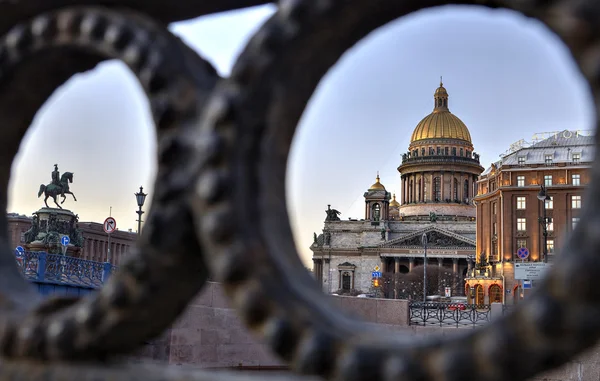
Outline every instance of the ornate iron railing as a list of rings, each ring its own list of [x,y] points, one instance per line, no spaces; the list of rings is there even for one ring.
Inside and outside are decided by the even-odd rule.
[[[130,352],[171,325],[211,276],[225,284],[225,290],[242,318],[296,373],[336,380],[524,380],[567,361],[595,344],[600,336],[600,295],[593,286],[600,273],[600,207],[598,158],[595,163],[582,217],[538,291],[505,318],[451,340],[432,340],[412,345],[380,332],[334,308],[298,259],[286,208],[285,180],[287,159],[297,123],[323,75],[348,49],[379,27],[422,8],[451,4],[503,6],[542,20],[564,40],[589,83],[597,105],[600,87],[600,2],[593,0],[476,0],[454,1],[432,0],[292,0],[276,2],[277,12],[257,30],[237,59],[229,78],[220,78],[214,68],[169,31],[167,23],[264,3],[264,0],[204,0],[200,1],[116,0],[0,1],[0,102],[2,203],[6,206],[8,181],[12,161],[35,114],[53,92],[75,74],[91,69],[103,60],[120,59],[131,69],[148,97],[158,137],[158,166],[151,209],[137,247],[104,287],[80,301],[45,301],[18,270],[7,244],[0,246],[0,332],[1,378],[14,379],[211,380],[236,379],[236,375],[206,374],[191,370],[115,365],[100,360]],[[6,238],[6,215],[1,215],[3,229]]]
[[[491,310],[489,305],[477,305],[457,303],[433,303],[411,302],[409,305],[409,325],[426,326],[455,327],[477,327],[486,324],[490,321]]]
[[[94,288],[100,288],[109,277],[116,269],[114,265],[92,261],[56,254],[49,254],[45,252],[24,252],[16,254],[16,262],[24,277],[29,280],[39,283],[49,283],[76,286]]]

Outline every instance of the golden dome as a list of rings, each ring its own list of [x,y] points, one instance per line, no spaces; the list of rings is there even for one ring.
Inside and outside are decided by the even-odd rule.
[[[440,86],[436,91],[434,95],[435,102],[433,112],[422,119],[416,127],[411,137],[411,143],[419,140],[440,138],[464,140],[472,143],[469,131],[465,124],[457,117],[450,112],[448,108],[448,94],[441,81]]]
[[[400,207],[400,203],[398,201],[397,203],[396,197],[394,192],[393,196],[393,200],[392,200],[389,205],[392,207]]]
[[[380,190],[381,190],[385,191],[385,187],[380,183],[380,179],[379,174],[377,174],[376,181],[369,189],[369,191]]]

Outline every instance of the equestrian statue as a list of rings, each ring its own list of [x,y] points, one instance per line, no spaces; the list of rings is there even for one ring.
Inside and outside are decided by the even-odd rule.
[[[54,165],[54,170],[51,175],[52,181],[51,183],[47,185],[41,184],[38,194],[38,199],[43,193],[45,196],[44,202],[47,208],[48,207],[47,200],[51,196],[58,208],[62,209],[62,207],[58,204],[56,199],[59,195],[63,197],[61,204],[65,202],[66,198],[66,194],[71,194],[76,202],[77,201],[76,197],[69,189],[69,183],[73,183],[73,173],[69,172],[65,172],[61,177],[60,175],[57,164]]]

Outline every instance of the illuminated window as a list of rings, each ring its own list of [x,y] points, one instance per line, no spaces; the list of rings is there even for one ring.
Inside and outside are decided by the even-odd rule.
[[[548,255],[549,254],[553,254],[554,252],[554,241],[553,239],[549,239],[548,238],[546,247]]]
[[[518,159],[518,164],[520,165],[524,165],[525,163],[525,157],[523,156],[519,156]]]
[[[549,196],[550,199],[545,200],[545,205],[546,209],[553,209],[553,196]]]
[[[580,174],[573,174],[572,177],[572,185],[577,186],[581,185],[580,184]]]
[[[497,203],[495,202],[491,205],[493,205],[493,214],[496,215],[497,213]]]
[[[571,200],[572,206],[571,204],[572,209],[580,209],[581,207],[581,196],[571,196]]]
[[[547,230],[550,231],[554,231],[553,220],[552,218],[549,218],[547,224]]]
[[[572,220],[572,229],[576,229],[575,228],[578,223],[580,219],[579,217],[573,217]]]
[[[544,178],[544,185],[547,186],[552,186],[552,175],[545,175]]]
[[[573,153],[572,156],[572,161],[576,163],[578,163],[579,162],[581,158],[581,154],[579,153]]]
[[[517,218],[517,230],[520,231],[526,231],[526,218]]]
[[[495,221],[493,224],[493,234],[496,235],[497,233],[497,224]]]
[[[517,186],[520,187],[524,187],[525,185],[525,176],[517,176]]]
[[[518,196],[520,197],[517,197],[517,209],[522,210],[526,209],[526,197],[522,196]]]
[[[527,245],[527,241],[524,239],[518,239],[517,242],[517,248],[525,248]]]

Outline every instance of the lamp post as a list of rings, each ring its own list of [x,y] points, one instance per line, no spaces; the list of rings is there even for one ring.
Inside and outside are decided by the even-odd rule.
[[[138,225],[138,235],[141,234],[141,229],[142,215],[144,212],[142,210],[147,194],[143,193],[143,188],[141,185],[139,193],[135,193],[136,198],[139,209],[139,210],[135,212],[138,214],[138,221],[137,219]]]
[[[544,240],[543,247],[543,263],[547,263],[548,260],[547,255],[547,240],[548,232],[547,225],[550,219],[547,217],[546,208],[546,201],[551,199],[547,194],[545,186],[541,184],[541,189],[537,196],[537,197],[542,203],[543,216],[539,217],[538,220],[542,228],[542,232]]]
[[[424,262],[423,289],[423,303],[426,303],[426,297],[427,291],[426,293],[427,285],[427,245],[428,241],[426,232],[425,234],[423,232],[421,241],[424,248]]]

